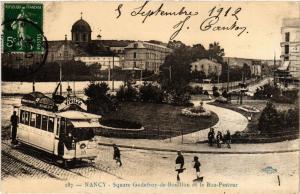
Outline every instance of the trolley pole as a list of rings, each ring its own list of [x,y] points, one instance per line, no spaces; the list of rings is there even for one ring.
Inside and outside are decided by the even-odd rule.
[[[228,57],[227,64],[227,92],[229,92],[229,59]]]
[[[62,95],[62,65],[60,61],[59,65],[60,69],[60,78],[59,76],[60,82],[60,95]]]
[[[112,91],[114,91],[114,78],[112,74]],[[113,74],[114,66],[114,53],[113,55],[113,59],[112,63],[113,61],[112,68],[112,72]]]

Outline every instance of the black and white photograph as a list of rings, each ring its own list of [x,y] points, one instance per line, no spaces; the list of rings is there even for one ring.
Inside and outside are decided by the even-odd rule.
[[[193,194],[298,194],[300,190],[299,171],[300,167],[299,114],[300,40],[300,2],[294,1],[75,1],[47,1],[3,1],[1,5],[1,193],[85,193],[112,194],[117,193],[144,194]]]

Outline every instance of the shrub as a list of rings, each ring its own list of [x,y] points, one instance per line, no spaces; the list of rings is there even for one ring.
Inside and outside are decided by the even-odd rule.
[[[204,90],[203,94],[205,95],[209,95],[208,91],[206,90]]]
[[[221,94],[217,91],[213,91],[213,96],[215,97],[219,97],[220,95]]]
[[[222,93],[222,95],[224,98],[228,98],[228,94],[226,90],[225,89]]]
[[[279,130],[281,125],[280,121],[280,117],[276,110],[274,106],[271,102],[268,102],[266,106],[262,112],[260,118],[259,117],[258,129],[263,132],[267,132],[277,131]]]
[[[163,93],[161,89],[157,86],[155,86],[150,83],[149,84],[145,83],[144,84],[144,85],[140,87],[140,99],[145,102],[150,102],[161,103],[163,100]]]
[[[138,91],[133,87],[129,84],[127,84],[127,86],[122,85],[117,92],[116,96],[118,100],[123,101],[137,101],[138,97]]]
[[[186,92],[188,92],[193,95],[198,95],[203,94],[203,87],[198,86],[192,87],[193,86],[189,86],[187,87],[186,88]]]
[[[84,90],[85,95],[89,98],[94,99],[92,98],[96,98],[100,96],[106,95],[109,90],[108,84],[104,82],[97,83],[95,82],[90,82],[88,86]]]

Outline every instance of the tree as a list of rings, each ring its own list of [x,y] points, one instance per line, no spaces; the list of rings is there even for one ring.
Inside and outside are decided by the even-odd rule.
[[[116,104],[108,97],[107,93],[109,90],[107,83],[103,82],[98,83],[94,82],[90,82],[90,84],[84,90],[85,95],[88,97],[87,101],[88,112],[90,112],[96,114],[102,115],[108,112],[116,109]]]
[[[191,48],[186,46],[182,46],[182,47],[175,49],[171,54],[166,57],[165,61],[160,67],[160,82],[163,89],[169,91],[174,91],[177,93],[184,92],[185,85],[186,86],[190,81],[191,75],[190,77],[191,71],[191,62],[193,61],[191,57]]]
[[[221,47],[218,42],[213,42],[215,43],[211,43],[209,44],[208,55],[210,60],[214,59],[218,61],[216,62],[222,63],[223,61],[223,56],[225,56],[224,49],[222,48]]]
[[[274,105],[270,102],[269,101],[266,105],[266,106],[262,112],[260,117],[259,119],[258,128],[260,131],[268,133],[268,132],[277,131],[279,130],[281,126],[280,119],[279,115]]]
[[[173,49],[177,49],[182,47],[186,47],[186,45],[180,41],[172,40],[174,41],[169,41],[167,47]]]

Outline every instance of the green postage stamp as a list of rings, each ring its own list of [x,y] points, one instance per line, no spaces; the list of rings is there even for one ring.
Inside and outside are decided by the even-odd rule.
[[[4,3],[4,20],[2,24],[4,25],[3,38],[3,46],[4,52],[42,52],[43,50],[43,4],[39,4],[37,3],[33,4],[13,3]]]

